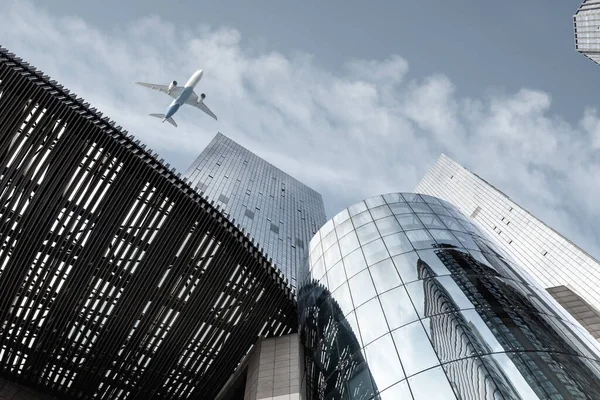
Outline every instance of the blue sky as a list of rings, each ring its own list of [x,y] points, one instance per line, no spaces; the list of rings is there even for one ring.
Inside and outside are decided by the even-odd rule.
[[[597,199],[600,195],[600,119],[597,114],[600,68],[574,51],[572,18],[579,1],[544,2],[537,0],[522,2],[440,1],[364,2],[331,0],[326,2],[236,1],[203,2],[181,1],[52,1],[0,1],[5,18],[0,26],[0,43],[49,74],[114,119],[182,173],[218,130],[323,193],[329,217],[356,200],[382,192],[411,191],[442,151],[469,168],[598,258],[600,254]],[[166,83],[172,80],[185,81],[197,67],[206,70],[200,90],[207,92],[206,102],[219,117],[218,123],[194,109],[182,109],[177,115],[177,130],[146,115],[151,112],[163,112],[170,99],[131,84],[137,80]]]

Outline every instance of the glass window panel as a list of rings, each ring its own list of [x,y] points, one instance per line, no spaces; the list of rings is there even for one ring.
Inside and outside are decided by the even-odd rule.
[[[479,248],[472,238],[469,234],[459,232],[455,232],[454,234],[464,247],[468,249],[479,250]]]
[[[347,234],[353,230],[354,230],[354,227],[351,220],[349,219],[348,219],[336,227],[337,237],[340,238],[344,237]]]
[[[355,309],[353,303],[351,296],[349,287],[347,283],[343,283],[337,290],[333,292],[332,296],[338,304],[344,315],[346,315]]]
[[[321,237],[325,237],[328,234],[334,229],[334,225],[332,220],[329,220],[321,227],[320,232]]]
[[[410,193],[403,193],[402,195],[407,202],[423,202],[423,200],[418,194]]]
[[[449,211],[452,215],[460,221],[467,221],[465,216],[459,211],[453,208],[454,209],[449,209]]]
[[[417,252],[420,258],[434,271],[436,275],[450,275],[450,272],[436,253],[436,251],[440,250],[434,250],[431,249],[427,250],[420,250]]]
[[[390,208],[386,205],[382,205],[375,208],[371,208],[370,211],[372,216],[375,220],[386,217],[392,215],[392,212]]]
[[[433,212],[429,206],[427,204],[423,203],[411,203],[410,206],[413,210],[414,212],[419,213],[433,213]]]
[[[482,359],[486,364],[493,365],[500,369],[500,374],[507,377],[510,382],[510,386],[518,392],[520,398],[525,399],[535,399],[539,398],[528,383],[530,380],[535,386],[537,379],[528,369],[524,368],[520,371],[512,360],[504,352],[499,354],[482,356]],[[517,359],[519,366],[523,365],[523,360]],[[512,357],[518,357],[517,353],[512,353]]]
[[[373,341],[387,332],[387,326],[378,299],[375,298],[356,309],[357,320],[359,324],[363,345],[365,345]]]
[[[375,287],[378,293],[382,293],[388,290],[398,286],[402,284],[399,276],[391,259],[387,259],[372,266],[369,269],[375,285]]]
[[[359,327],[357,322],[356,315],[354,311],[352,311],[345,316],[346,320],[351,329],[351,331],[355,336],[359,342],[359,344],[361,340],[360,338],[360,334]]]
[[[420,320],[402,327],[396,330],[392,333],[394,341],[407,376],[413,375],[439,364],[439,361],[433,349],[426,333],[422,326]]]
[[[367,362],[376,388],[381,391],[400,381],[405,378],[400,361],[396,353],[393,341],[389,333],[366,346],[365,350]]]
[[[359,249],[354,251],[344,258],[343,262],[345,266],[347,277],[350,278],[367,267],[365,259],[362,251],[359,247]]]
[[[407,214],[403,215],[400,215],[396,217],[399,222],[404,230],[420,229],[423,228],[423,225],[418,217],[414,214]]]
[[[390,216],[385,218],[377,220],[376,225],[378,229],[381,236],[384,236],[401,231],[401,227],[394,216]]]
[[[458,230],[462,231],[466,231],[481,236],[485,235],[484,233],[473,224],[462,221],[459,221],[459,222],[463,228]]]
[[[408,384],[409,381],[405,380],[387,389],[380,394],[380,400],[401,400],[405,399],[409,400],[413,398],[412,397]]]
[[[335,231],[331,232],[325,236],[322,242],[323,249],[326,251],[337,241],[337,237]]]
[[[449,231],[445,229],[429,229],[430,233],[436,241],[440,244],[449,245],[462,248],[462,243]]]
[[[344,267],[342,263],[343,262],[339,262],[334,266],[327,272],[329,285],[329,291],[333,291],[338,288],[341,284],[347,280],[345,274]]]
[[[440,205],[429,204],[431,209],[438,215],[443,216],[451,216],[451,213],[444,207]]]
[[[446,227],[451,230],[465,231],[465,230],[462,225],[458,223],[458,222],[455,218],[444,216],[439,216],[439,217]]]
[[[353,223],[354,221],[354,226],[357,228],[367,223],[372,222],[371,214],[367,211],[364,212],[352,217]]]
[[[411,214],[413,213],[411,208],[410,208],[408,204],[404,203],[398,203],[394,204],[390,204],[389,206],[392,212],[397,215],[410,213]]]
[[[319,245],[315,247],[315,250],[309,255],[315,259],[321,257],[323,253],[321,245],[319,241]]]
[[[425,230],[412,230],[405,233],[413,245],[415,249],[425,249],[432,248],[434,244],[437,244],[430,234]]]
[[[412,251],[393,257],[392,259],[401,278],[405,284],[419,279],[417,271],[417,264],[419,259],[416,252]]]
[[[344,390],[347,393],[351,393],[354,398],[357,394],[359,394],[360,399],[371,399],[374,394],[375,396],[375,389],[373,388],[372,379],[368,368],[358,368],[353,371],[352,375],[348,378],[344,384],[348,388]],[[325,397],[320,398],[332,399],[336,399],[340,398],[334,393],[325,392]],[[338,385],[337,374],[332,374],[328,378],[332,383],[334,385]],[[285,396],[278,396],[271,399],[283,400],[287,397]]]
[[[399,232],[385,237],[382,239],[384,240],[390,255],[394,256],[403,253],[414,250],[405,233]]]
[[[475,350],[477,343],[472,343],[469,336],[470,331],[471,331],[459,314],[449,313],[435,315],[422,320],[423,326],[441,363],[451,362],[460,359],[477,355]],[[483,349],[481,346],[477,348]]]
[[[445,228],[445,227],[442,223],[439,218],[438,218],[433,214],[421,214],[420,213],[419,218],[422,222],[426,228]]]
[[[488,349],[488,352],[503,352],[504,349],[497,339],[495,334],[480,316],[477,310],[471,309],[473,310],[465,310],[461,311],[462,317],[475,335],[473,336],[478,339],[481,348]]]
[[[428,307],[426,312],[426,308],[424,290],[424,286],[431,288],[432,283],[428,281],[432,279],[425,280],[420,280],[409,283],[404,286],[420,318],[430,317],[432,313]]]
[[[329,289],[329,285],[328,283],[327,276],[326,274],[319,278],[319,283],[326,287],[328,289]]]
[[[391,193],[383,195],[385,201],[389,204],[404,202],[404,200],[400,194],[398,193]]]
[[[349,280],[349,284],[355,306],[357,307],[369,300],[373,298],[376,294],[371,277],[368,270],[365,270],[360,273],[356,275]]]
[[[429,204],[440,205],[441,205],[441,202],[436,198],[428,195],[422,194],[420,194],[421,198],[423,198],[424,201]]]
[[[335,246],[330,247],[330,249],[326,251],[323,258],[324,258],[326,269],[328,269],[334,266],[341,258],[341,254],[338,245],[333,245]]]
[[[371,242],[362,247],[364,255],[368,265],[372,265],[384,259],[389,257],[388,253],[382,239],[378,239]]]
[[[320,248],[320,235],[318,231],[317,231],[311,240],[309,245],[310,247],[310,251],[313,252],[317,247],[318,245]]]
[[[457,284],[453,277],[449,276],[441,276],[434,279],[440,284],[441,284],[446,291],[451,296],[454,303],[459,309],[465,309],[474,308],[475,306],[468,298],[461,288]]]
[[[392,330],[415,321],[418,319],[417,314],[407,293],[404,287],[399,287],[388,292],[381,294],[379,298],[387,320],[390,330]]]
[[[408,379],[408,383],[412,391],[414,400],[429,400],[433,399],[440,400],[455,400],[456,397],[441,367],[437,367],[414,376]],[[537,397],[533,397],[534,400]]]
[[[356,230],[357,235],[361,244],[364,245],[378,238],[379,237],[379,233],[376,227],[375,223],[371,222],[362,226]]]
[[[359,242],[355,232],[353,231],[348,234],[339,240],[339,244],[341,251],[342,257],[344,257],[359,247]]]
[[[347,209],[344,209],[344,210],[337,214],[333,219],[335,225],[337,226],[339,225],[350,218],[350,217],[349,213]]]
[[[312,277],[316,279],[320,279],[325,273],[326,272],[324,262],[322,257],[317,260],[313,266],[312,273]]]
[[[370,209],[374,208],[378,206],[386,204],[385,201],[382,196],[378,195],[365,200],[365,202]]]
[[[363,212],[367,210],[367,208],[366,204],[362,201],[355,204],[348,208],[349,214],[352,216],[354,216]]]

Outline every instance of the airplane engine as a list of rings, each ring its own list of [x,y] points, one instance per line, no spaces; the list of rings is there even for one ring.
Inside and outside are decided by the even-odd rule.
[[[177,85],[177,81],[173,80],[175,81],[172,81],[169,85],[169,91],[176,87]]]
[[[207,96],[203,93],[202,92],[198,101],[199,102],[203,101],[206,97]]]

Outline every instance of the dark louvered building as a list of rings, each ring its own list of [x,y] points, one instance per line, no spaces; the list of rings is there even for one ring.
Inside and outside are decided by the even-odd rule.
[[[218,208],[195,193],[186,181],[103,115],[0,46],[0,371],[4,378],[62,398],[139,399],[214,398],[259,337],[287,334],[295,329],[297,317],[293,296],[281,275],[238,226],[224,218]]]

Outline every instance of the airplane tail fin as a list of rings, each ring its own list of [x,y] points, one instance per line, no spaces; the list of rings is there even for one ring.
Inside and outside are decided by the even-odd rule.
[[[173,118],[171,117],[166,120],[173,125],[175,127],[177,127],[177,125]]]
[[[149,114],[149,115],[154,117],[163,119],[163,123],[165,121],[165,114],[153,113],[151,114]],[[171,117],[167,119],[166,120],[167,121],[175,127],[177,127],[177,125],[173,118]]]

